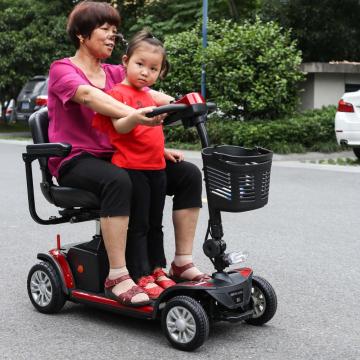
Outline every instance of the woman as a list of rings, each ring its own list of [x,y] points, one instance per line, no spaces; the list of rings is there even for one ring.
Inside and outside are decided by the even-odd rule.
[[[71,154],[66,159],[54,158],[49,160],[49,168],[62,186],[73,186],[93,192],[98,195],[101,201],[100,221],[105,245],[109,259],[110,269],[104,286],[119,302],[129,305],[142,305],[148,302],[149,298],[143,290],[135,284],[128,274],[125,258],[126,234],[129,220],[131,189],[132,185],[126,172],[122,169],[116,167],[109,162],[113,151],[106,135],[95,130],[90,124],[95,112],[114,118],[124,117],[134,112],[133,108],[119,102],[104,92],[123,80],[125,76],[124,68],[120,65],[110,65],[101,63],[110,56],[113,50],[120,17],[116,9],[106,3],[85,1],[75,6],[68,19],[67,32],[76,49],[75,56],[55,61],[51,66],[49,76],[48,105],[50,121],[49,128],[49,141],[54,142],[67,142],[73,145]],[[176,250],[175,257],[170,270],[172,275],[185,280],[199,280],[205,276],[192,264],[192,248],[201,200],[201,173],[195,166],[182,160],[180,152],[165,150],[167,185],[167,194],[173,196],[173,221],[175,233]],[[135,113],[137,123],[154,127],[161,123],[162,117],[157,117],[150,119],[144,115],[152,109],[146,108]],[[166,104],[173,99],[169,96],[149,89],[152,97],[158,105]],[[157,280],[161,281],[163,274],[159,273]]]

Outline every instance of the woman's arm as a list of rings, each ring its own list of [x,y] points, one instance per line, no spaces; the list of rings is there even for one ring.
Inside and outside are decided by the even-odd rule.
[[[149,108],[143,108],[136,111],[131,107],[120,102],[101,90],[90,85],[80,85],[72,99],[74,101],[80,104],[82,104],[90,108],[96,112],[114,119],[114,126],[116,121],[119,121],[119,127],[122,133],[126,133],[132,130],[135,125],[140,124],[148,126],[156,126],[161,124],[166,114],[160,115],[150,118],[145,116],[146,113],[152,111],[153,107]]]
[[[150,90],[149,93],[155,102],[158,106],[170,104],[169,103],[172,101],[174,101],[174,98],[164,93],[158,91],[152,90]]]
[[[118,101],[111,96],[107,94],[101,90],[90,85],[80,85],[74,95],[72,100],[77,103],[82,104],[90,108],[94,111],[106,116],[114,118],[123,118],[132,113],[134,109]]]

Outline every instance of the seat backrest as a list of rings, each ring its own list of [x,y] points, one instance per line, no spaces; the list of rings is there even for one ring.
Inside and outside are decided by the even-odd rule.
[[[32,114],[29,120],[29,124],[34,143],[47,143],[49,142],[48,137],[48,128],[49,124],[48,109],[45,107],[41,109]]]
[[[49,143],[48,133],[49,119],[47,106],[37,111],[30,116],[29,121],[29,125],[32,137],[34,144],[45,143]],[[42,178],[41,189],[45,197],[49,202],[53,203],[53,201],[49,190],[51,185],[53,187],[52,176],[48,168],[47,159],[46,157],[42,158],[39,158],[40,169],[42,174]]]
[[[48,167],[48,157],[39,157],[40,168],[42,175],[42,180],[40,184],[41,190],[45,198],[51,203],[66,210],[71,212],[71,219],[77,217],[76,221],[85,221],[98,218],[99,216],[100,201],[96,194],[81,189],[63,186],[54,185],[52,178],[53,179]],[[40,144],[49,143],[48,132],[49,121],[47,108],[43,108],[32,114],[29,119],[29,124],[34,144]],[[75,208],[79,208],[76,210],[72,210]]]

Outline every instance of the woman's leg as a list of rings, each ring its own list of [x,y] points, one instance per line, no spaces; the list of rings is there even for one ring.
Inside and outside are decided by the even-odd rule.
[[[131,182],[126,171],[115,166],[103,159],[101,159],[88,155],[90,156],[80,156],[70,161],[60,172],[59,184],[63,186],[68,186],[86,190],[94,193],[100,198],[100,220],[104,242],[107,252],[110,266],[109,279],[113,280],[127,274],[125,257],[126,237],[130,208],[130,200],[132,188]],[[113,287],[112,292],[116,295],[122,294],[132,288],[135,284],[131,278],[120,283]],[[146,294],[140,294],[133,296],[133,303],[149,300]]]
[[[166,174],[167,172],[167,195],[173,196],[173,222],[174,228],[176,249],[174,262],[177,267],[182,267],[192,262],[192,254],[196,228],[200,209],[202,206],[201,196],[202,192],[202,176],[200,171],[195,165],[185,161],[178,163],[167,161]],[[191,267],[182,273],[183,278],[191,279],[202,274],[196,267]]]

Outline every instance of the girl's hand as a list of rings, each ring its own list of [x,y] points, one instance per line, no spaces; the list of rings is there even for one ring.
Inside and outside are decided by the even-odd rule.
[[[162,124],[163,120],[166,115],[160,115],[150,118],[145,115],[157,108],[152,106],[150,107],[143,108],[137,109],[133,109],[133,111],[125,117],[117,119],[112,119],[113,125],[116,131],[123,134],[128,133],[131,131],[139,124],[147,126],[158,126]]]
[[[147,115],[146,114],[153,111],[157,107],[144,107],[146,108],[141,108],[133,111],[133,113],[129,115],[129,119],[137,124],[139,124],[147,126],[157,126],[162,124],[164,119],[165,118],[167,114],[163,114],[155,116],[150,118],[145,116]]]
[[[184,160],[184,155],[181,151],[169,149],[164,149],[164,156],[166,160],[169,160],[175,163],[178,162],[180,162]]]

